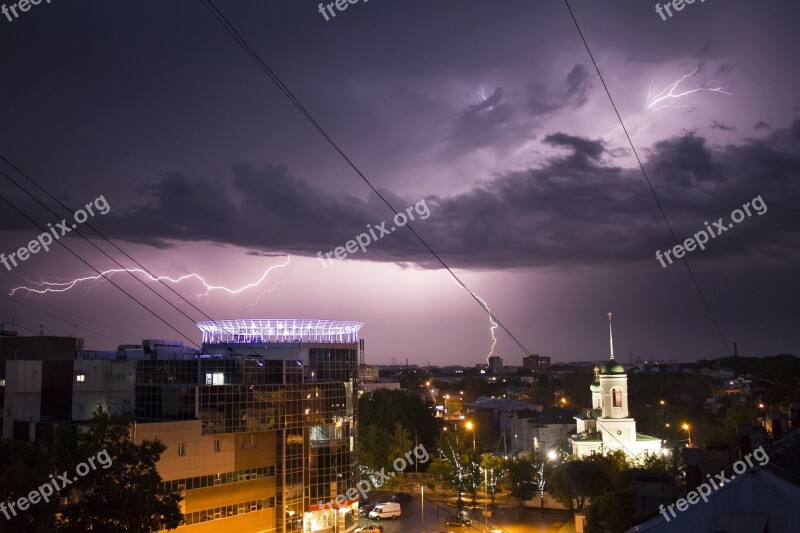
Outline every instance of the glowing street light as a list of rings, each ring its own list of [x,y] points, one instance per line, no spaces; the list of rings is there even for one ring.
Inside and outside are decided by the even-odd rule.
[[[465,427],[468,431],[472,431],[473,437],[473,452],[475,453],[476,449],[476,445],[475,430],[476,429],[475,425],[472,421],[468,421],[465,423]]]
[[[548,459],[550,460],[554,460],[557,458],[557,454],[556,451],[552,450],[548,452]]]
[[[687,422],[682,425],[682,429],[688,432],[688,442],[687,447],[691,448],[692,446],[691,431],[690,426]]]

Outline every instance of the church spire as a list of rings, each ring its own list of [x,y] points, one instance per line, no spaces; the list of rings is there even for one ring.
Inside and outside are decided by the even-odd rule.
[[[612,324],[612,313],[608,311],[609,328],[609,332],[610,352],[610,360],[613,361],[614,359],[613,341]]]

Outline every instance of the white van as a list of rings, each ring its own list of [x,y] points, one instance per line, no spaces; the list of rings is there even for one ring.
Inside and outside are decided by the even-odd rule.
[[[399,503],[393,502],[388,502],[386,503],[380,503],[368,514],[369,518],[377,520],[389,518],[398,518],[401,514],[401,507]]]

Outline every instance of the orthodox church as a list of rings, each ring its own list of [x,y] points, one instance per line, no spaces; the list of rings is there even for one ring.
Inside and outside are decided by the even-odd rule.
[[[570,437],[573,453],[578,457],[622,449],[630,458],[640,458],[647,455],[661,453],[661,439],[636,433],[636,420],[630,416],[627,375],[623,367],[614,360],[612,324],[612,313],[608,313],[609,325],[610,357],[608,362],[600,368],[595,367],[595,376],[591,388],[592,407],[575,417],[577,423],[576,434]]]

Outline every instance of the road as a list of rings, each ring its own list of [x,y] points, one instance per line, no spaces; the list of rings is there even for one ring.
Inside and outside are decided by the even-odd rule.
[[[384,526],[384,533],[436,533],[445,532],[484,533],[497,528],[504,533],[556,533],[564,524],[573,520],[572,515],[566,511],[546,510],[543,518],[539,509],[499,508],[494,517],[489,519],[488,527],[479,509],[472,515],[474,521],[472,527],[447,526],[444,521],[447,517],[456,515],[456,507],[438,508],[429,501],[425,500],[425,513],[424,528],[421,520],[420,499],[417,494],[413,500],[402,504],[402,516],[397,519],[377,521]],[[371,503],[378,501],[390,501],[390,494],[372,494]],[[359,522],[359,526],[377,522],[362,517]]]

